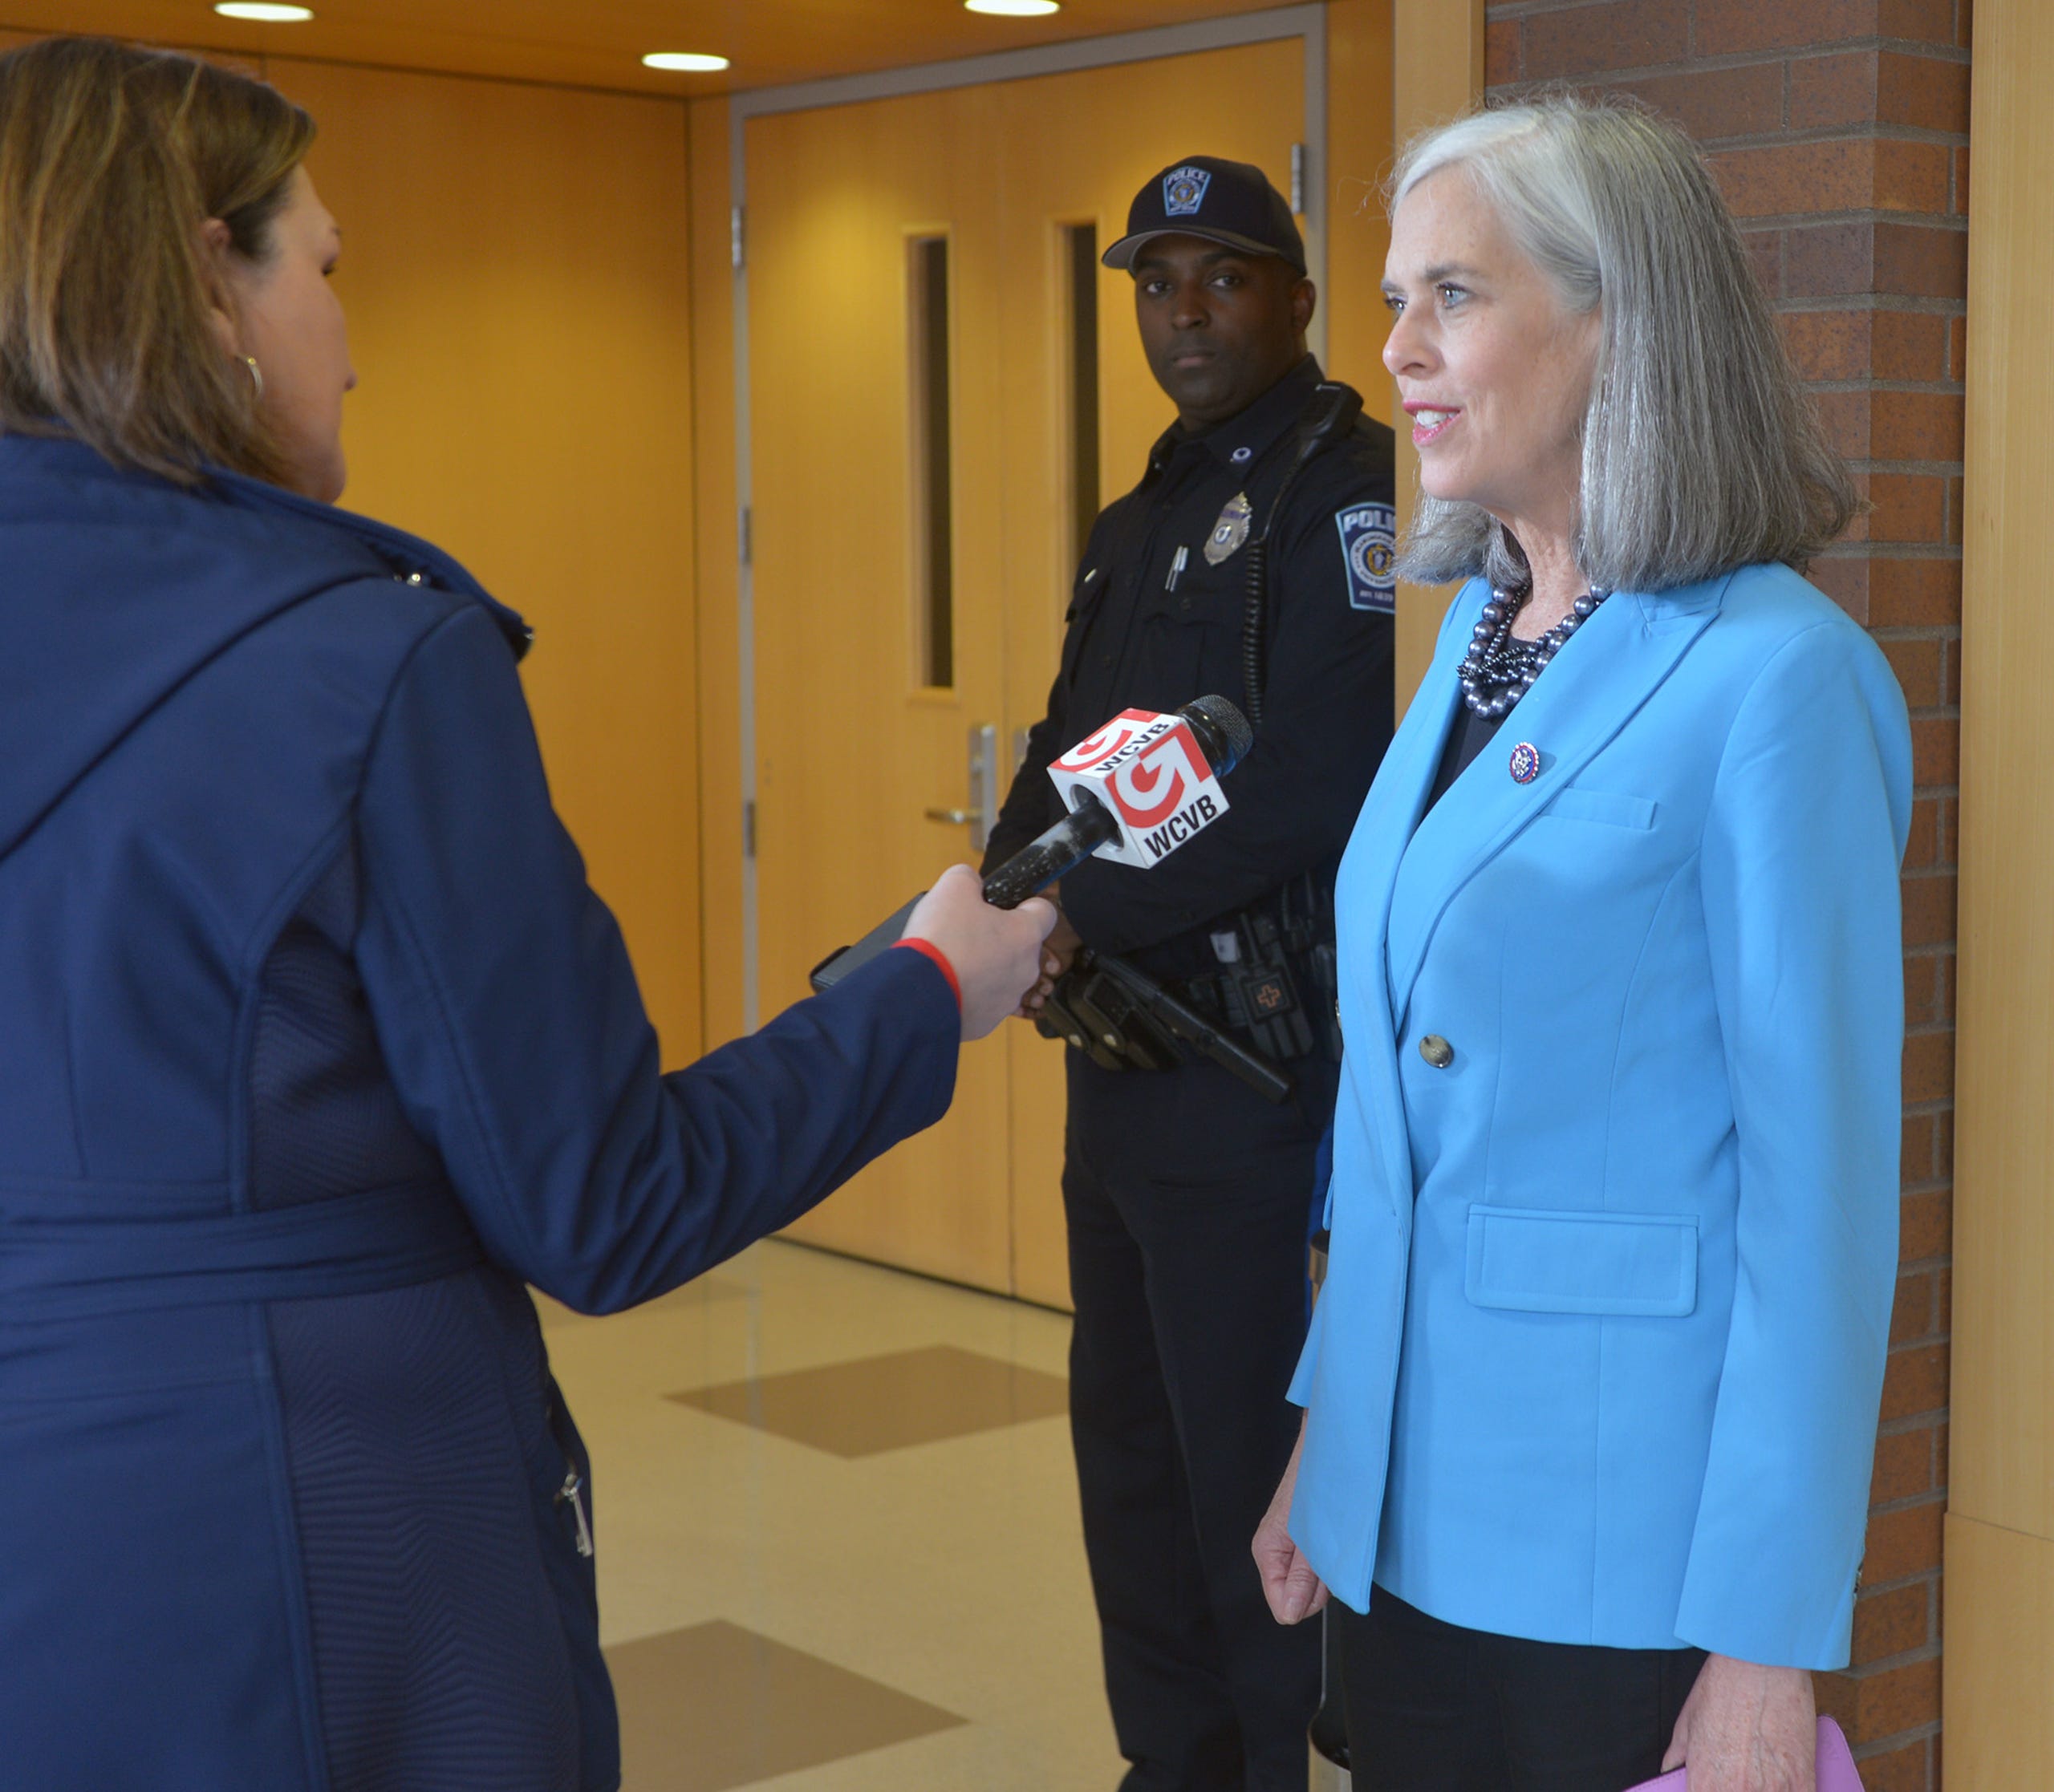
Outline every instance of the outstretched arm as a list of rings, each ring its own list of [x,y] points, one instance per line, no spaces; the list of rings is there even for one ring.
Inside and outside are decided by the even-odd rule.
[[[885,1149],[937,1120],[949,1105],[964,1018],[946,971],[920,951],[891,950],[826,995],[800,1003],[760,1031],[667,1076],[615,918],[587,884],[578,854],[551,809],[539,753],[511,656],[483,610],[467,606],[424,638],[393,688],[363,770],[357,820],[366,904],[355,951],[380,1042],[412,1125],[436,1147],[490,1255],[557,1297],[585,1311],[614,1311],[667,1291],[805,1211]],[[985,911],[998,930],[990,964],[975,933],[984,920],[944,901],[940,940],[981,1023],[1009,951],[1020,960],[1009,1008],[1029,984],[1047,913]]]

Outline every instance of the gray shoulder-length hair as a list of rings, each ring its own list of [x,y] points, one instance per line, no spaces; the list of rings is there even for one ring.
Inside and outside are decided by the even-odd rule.
[[[1804,562],[1845,528],[1861,505],[1845,466],[1826,444],[1722,197],[1693,145],[1680,131],[1633,107],[1561,96],[1476,112],[1417,136],[1404,150],[1388,189],[1391,214],[1423,179],[1458,168],[1478,189],[1573,314],[1601,308],[1601,347],[1581,435],[1581,486],[1573,547],[1580,570],[1598,590],[1661,590],[1758,562]],[[1506,529],[1478,505],[1422,497],[1408,530],[1398,568],[1407,579],[1434,585],[1483,574],[1496,589],[1518,588],[1528,578],[1524,553]]]

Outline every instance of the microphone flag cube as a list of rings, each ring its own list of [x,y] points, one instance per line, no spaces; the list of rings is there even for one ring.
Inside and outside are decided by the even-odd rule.
[[[1097,848],[1096,857],[1144,869],[1151,867],[1228,810],[1228,801],[1188,723],[1179,716],[1129,708],[1050,764],[1048,772],[1067,809],[1078,808],[1081,793],[1088,792],[1118,821],[1121,837]]]

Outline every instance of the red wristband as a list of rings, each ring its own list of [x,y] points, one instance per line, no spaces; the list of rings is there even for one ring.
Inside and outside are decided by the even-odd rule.
[[[896,942],[893,949],[904,947],[919,951],[936,965],[946,979],[956,1002],[960,1013],[962,1007],[962,995],[960,983],[955,970],[946,955],[931,942],[923,939],[908,938]]]

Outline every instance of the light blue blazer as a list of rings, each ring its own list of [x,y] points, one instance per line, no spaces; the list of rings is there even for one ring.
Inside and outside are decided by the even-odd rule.
[[[1366,1610],[1373,1583],[1448,1623],[1541,1640],[1642,1648],[1693,1644],[1757,1663],[1831,1668],[1847,1661],[1896,1267],[1902,1001],[1898,874],[1911,806],[1911,752],[1904,700],[1883,655],[1860,626],[1790,570],[1757,566],[1658,595],[1616,593],[1569,643],[1484,752],[1422,820],[1457,704],[1456,671],[1488,592],[1476,581],[1452,604],[1430,672],[1388,751],[1354,833],[1338,886],[1345,1064],[1334,1125],[1329,1272],[1292,1395],[1310,1410],[1289,1530],[1338,1597]],[[1517,744],[1538,749],[1540,774],[1521,785],[1508,766]],[[1427,1035],[1452,1047],[1445,1068],[1422,1057]]]

